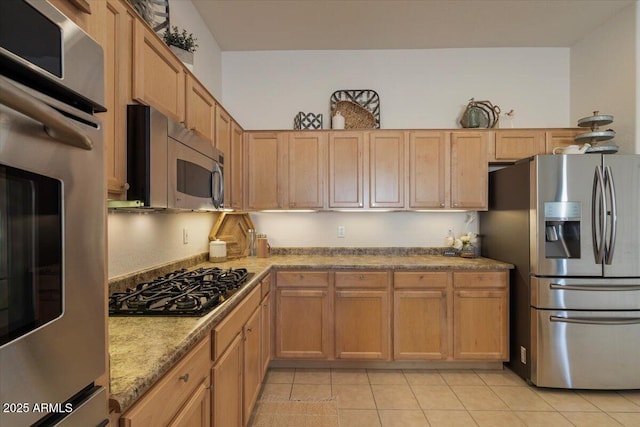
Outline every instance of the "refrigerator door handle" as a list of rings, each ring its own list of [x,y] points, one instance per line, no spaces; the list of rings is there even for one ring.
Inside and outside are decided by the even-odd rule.
[[[602,325],[629,325],[640,324],[640,318],[622,318],[618,319],[614,318],[606,318],[608,319],[600,318],[571,318],[555,316],[550,316],[550,321],[553,322],[570,323],[579,324]]]
[[[612,172],[610,166],[606,166],[604,179],[610,199],[611,206],[610,208],[610,212],[605,212],[606,216],[610,216],[611,228],[609,234],[607,247],[605,251],[605,262],[608,266],[612,264],[616,240],[617,232],[617,226],[616,193]]]
[[[606,235],[606,223],[604,215],[606,214],[606,201],[604,194],[605,185],[602,171],[600,166],[596,166],[594,176],[592,191],[592,237],[595,261],[596,264],[602,264],[605,252],[604,236]]]
[[[565,285],[553,283],[549,285],[549,290],[562,290],[583,291],[587,291],[592,292],[592,291],[615,292],[640,291],[640,285],[622,285],[618,286],[608,285],[604,286],[592,285]]]

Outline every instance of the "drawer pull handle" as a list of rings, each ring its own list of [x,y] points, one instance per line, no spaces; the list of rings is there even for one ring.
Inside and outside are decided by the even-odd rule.
[[[247,328],[247,332],[252,332],[252,328]]]
[[[631,325],[640,324],[640,318],[625,318],[605,319],[594,317],[596,318],[570,318],[558,316],[550,316],[550,322],[573,323],[578,324],[601,325]]]
[[[185,383],[188,382],[189,378],[189,373],[187,373],[179,377],[179,380],[181,380],[185,382]]]
[[[304,279],[304,275],[300,274],[299,277],[300,280],[303,280]]]
[[[360,274],[362,275],[359,275],[359,280],[364,280],[364,275]]]

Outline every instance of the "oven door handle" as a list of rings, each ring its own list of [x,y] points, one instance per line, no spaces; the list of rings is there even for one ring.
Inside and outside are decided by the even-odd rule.
[[[550,321],[554,322],[569,323],[579,324],[602,325],[629,325],[640,324],[640,318],[618,318],[614,319],[594,318],[571,318],[555,316],[550,316]]]
[[[87,150],[92,150],[93,144],[90,138],[74,126],[60,113],[21,89],[10,83],[7,79],[0,77],[0,103],[43,124],[45,131],[49,136],[66,144]]]

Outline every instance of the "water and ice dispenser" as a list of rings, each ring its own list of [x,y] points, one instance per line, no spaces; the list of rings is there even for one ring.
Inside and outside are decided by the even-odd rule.
[[[565,202],[544,202],[545,238],[545,258],[580,258],[580,246],[581,202],[576,202],[569,201]]]

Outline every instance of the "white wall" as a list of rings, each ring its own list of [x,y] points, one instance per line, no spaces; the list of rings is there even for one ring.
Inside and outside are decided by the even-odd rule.
[[[190,257],[208,251],[208,236],[218,216],[218,213],[134,213],[110,212],[108,216],[108,278],[112,278],[168,263],[177,260]],[[188,229],[189,244],[183,244],[183,228]]]
[[[329,98],[334,91],[344,89],[372,89],[378,92],[381,102],[381,124],[383,128],[447,128],[458,127],[458,119],[469,98],[487,99],[500,106],[505,112],[515,109],[515,127],[563,127],[571,125],[569,118],[569,48],[500,48],[494,49],[373,50],[353,51],[279,51],[257,52],[223,52],[223,104],[246,129],[291,129],[294,116],[300,111],[324,114],[324,127],[329,128]]]
[[[169,6],[170,10],[170,26],[179,26],[179,30],[186,29],[188,33],[192,33],[197,40],[196,42],[199,46],[194,56],[194,67],[193,72],[196,76],[214,96],[222,103],[222,64],[221,51],[215,39],[206,26],[199,14],[190,0],[170,0]]]
[[[373,212],[358,212],[284,213],[270,213],[251,213],[250,215],[258,233],[266,233],[271,246],[278,247],[441,247],[449,229],[457,236],[468,231],[477,232],[477,213],[448,213],[402,212],[387,213]],[[345,238],[337,238],[337,226],[345,226]]]
[[[640,53],[638,43],[640,35],[637,26],[640,21],[637,3],[633,3],[617,15],[571,47],[571,120],[574,124],[580,118],[592,115],[593,111],[597,110],[602,114],[610,114],[614,116],[614,122],[603,129],[611,128],[617,132],[614,140],[620,147],[620,151],[626,153],[640,153],[639,126],[640,101],[639,92],[640,79],[638,64]]]

